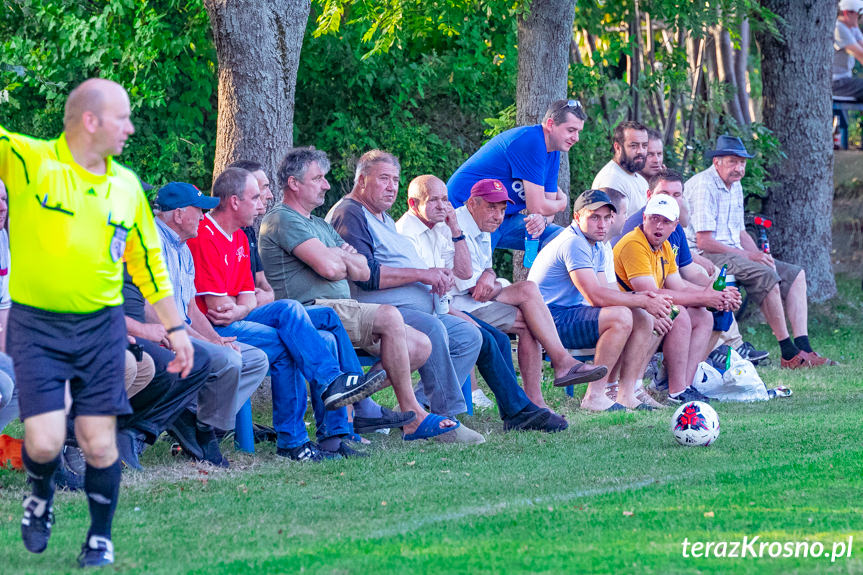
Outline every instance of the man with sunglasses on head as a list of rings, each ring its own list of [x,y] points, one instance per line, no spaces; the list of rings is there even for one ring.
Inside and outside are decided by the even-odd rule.
[[[508,205],[503,223],[491,236],[492,248],[524,249],[524,238],[529,234],[540,240],[540,248],[558,234],[562,228],[548,222],[557,213],[568,208],[568,196],[557,186],[561,152],[567,152],[577,142],[587,116],[579,100],[557,100],[550,105],[540,124],[513,128],[494,137],[458,168],[447,183],[449,199],[455,209],[465,205],[474,184],[483,179],[495,179],[503,182],[512,203]],[[524,209],[529,213],[527,217],[521,214]]]

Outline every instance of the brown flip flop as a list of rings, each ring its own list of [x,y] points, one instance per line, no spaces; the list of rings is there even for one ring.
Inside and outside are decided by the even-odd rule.
[[[593,366],[579,362],[568,371],[567,374],[554,380],[554,386],[561,387],[595,381],[600,379],[606,375],[608,371],[607,367],[603,365]]]

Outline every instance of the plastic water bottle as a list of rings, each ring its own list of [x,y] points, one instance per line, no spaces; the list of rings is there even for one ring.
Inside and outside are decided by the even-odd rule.
[[[524,242],[524,250],[523,265],[526,269],[531,267],[537,255],[539,247],[539,240],[533,238],[530,234],[526,234]]]

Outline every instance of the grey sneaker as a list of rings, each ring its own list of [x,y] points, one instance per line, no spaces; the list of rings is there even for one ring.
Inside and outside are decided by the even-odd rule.
[[[736,349],[737,353],[743,358],[757,365],[757,363],[765,359],[769,356],[769,352],[764,350],[758,350],[750,343],[745,341],[742,345]]]

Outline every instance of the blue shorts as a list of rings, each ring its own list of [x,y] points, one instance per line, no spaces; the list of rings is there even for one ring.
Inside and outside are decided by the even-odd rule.
[[[727,331],[732,325],[734,318],[732,311],[718,311],[712,312],[713,316],[713,330],[723,332]]]
[[[573,306],[564,306],[548,305],[562,343],[567,349],[575,349],[594,348],[599,338],[599,315],[602,308],[585,305]]]
[[[110,307],[88,314],[57,313],[13,303],[8,322],[7,351],[14,361],[21,419],[65,409],[65,382],[69,380],[72,399],[70,418],[79,415],[117,415],[133,413],[126,395],[124,380],[125,368],[125,351],[128,345],[123,306]]]

